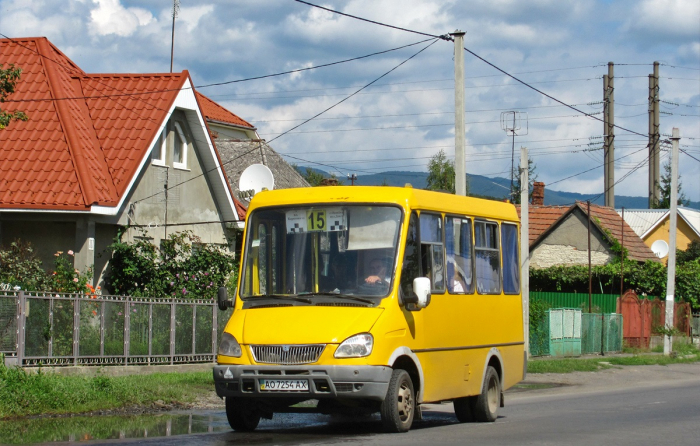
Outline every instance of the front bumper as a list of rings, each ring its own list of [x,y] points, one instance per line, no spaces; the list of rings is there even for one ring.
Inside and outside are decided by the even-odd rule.
[[[287,366],[233,365],[216,365],[213,370],[213,374],[217,395],[221,397],[268,397],[272,398],[279,397],[285,398],[296,397],[311,399],[344,398],[384,401],[392,373],[391,367],[381,366]],[[260,379],[303,379],[308,380],[308,391],[260,391]]]

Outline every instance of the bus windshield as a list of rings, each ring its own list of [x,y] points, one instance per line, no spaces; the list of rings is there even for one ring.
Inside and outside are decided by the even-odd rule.
[[[261,297],[297,297],[301,295],[348,296],[387,297],[391,288],[402,216],[402,210],[396,206],[358,205],[311,205],[303,206],[264,208],[254,210],[248,221],[244,266],[242,271],[240,295],[242,299]]]

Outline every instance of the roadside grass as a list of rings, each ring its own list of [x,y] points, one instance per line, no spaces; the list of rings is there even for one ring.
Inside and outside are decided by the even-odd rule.
[[[674,344],[674,356],[668,356],[638,352],[631,355],[633,356],[602,356],[595,358],[584,358],[540,359],[528,361],[527,369],[528,373],[569,373],[579,371],[588,372],[606,369],[616,366],[657,365],[665,365],[679,363],[691,363],[700,361],[700,352],[693,344]]]
[[[16,367],[6,367],[0,363],[0,419],[37,415],[78,413],[125,408],[136,406],[176,405],[194,401],[197,396],[213,389],[214,384],[211,372],[181,373],[162,373],[113,377],[98,374],[90,377],[78,376],[66,376],[46,372],[30,373]]]

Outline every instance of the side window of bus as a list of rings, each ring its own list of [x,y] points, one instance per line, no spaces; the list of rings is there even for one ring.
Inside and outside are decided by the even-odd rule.
[[[502,223],[501,226],[501,234],[503,258],[503,283],[504,293],[509,294],[518,294],[520,291],[520,274],[518,244],[518,231],[516,225]]]
[[[472,294],[474,291],[473,268],[474,264],[473,260],[472,239],[472,224],[470,219],[459,217],[445,217],[445,230],[447,261],[447,287],[449,292],[453,294]]]
[[[268,251],[267,228],[262,222],[258,227],[258,238],[259,242],[258,249],[258,280],[259,284],[258,291],[262,296],[268,293],[268,279],[267,275],[269,270],[268,265]]]
[[[474,222],[475,236],[475,250],[477,291],[481,294],[499,294],[501,290],[499,237],[498,224],[494,222],[478,221]]]
[[[413,282],[414,278],[418,277],[420,273],[420,269],[418,229],[418,217],[414,211],[410,217],[402,267],[400,282],[401,291],[404,296],[411,296],[413,292]]]
[[[445,288],[444,248],[443,241],[442,220],[441,215],[421,213],[420,218],[421,264],[422,262],[422,275],[431,279],[431,287],[433,292],[444,292]]]

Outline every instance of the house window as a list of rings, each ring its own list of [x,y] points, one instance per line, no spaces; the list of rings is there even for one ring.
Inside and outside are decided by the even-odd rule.
[[[165,165],[166,143],[166,134],[167,130],[163,130],[156,141],[152,150],[152,164],[161,166]]]
[[[174,135],[173,158],[173,167],[181,169],[187,169],[187,140],[184,133],[182,128],[178,122],[174,122]]]

